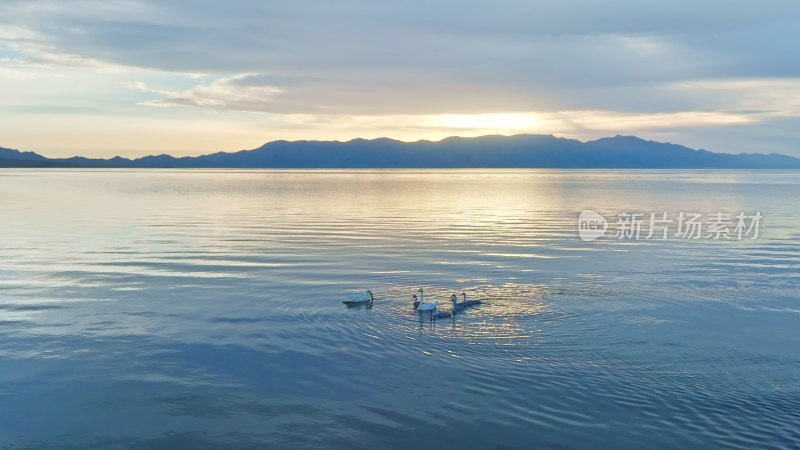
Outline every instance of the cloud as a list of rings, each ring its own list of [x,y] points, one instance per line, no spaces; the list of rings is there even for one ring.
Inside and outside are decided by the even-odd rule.
[[[273,86],[247,83],[253,75],[249,74],[242,74],[230,77],[223,78],[182,91],[168,91],[149,88],[144,82],[132,82],[127,84],[131,88],[164,95],[164,98],[147,101],[140,103],[145,106],[167,107],[174,106],[190,106],[217,109],[244,111],[263,111],[276,95],[281,93],[283,89]]]
[[[47,35],[51,44],[64,53],[77,54],[119,65],[198,73],[264,73],[296,77],[347,78],[375,68],[418,69],[424,77],[442,77],[458,81],[482,80],[491,82],[530,79],[552,82],[576,80],[624,81],[661,75],[692,79],[728,73],[733,70],[763,71],[750,65],[753,56],[730,50],[765,42],[759,36],[771,36],[796,24],[786,18],[799,16],[800,6],[784,1],[766,0],[755,10],[746,2],[727,2],[725,8],[684,0],[666,3],[619,1],[612,6],[603,1],[577,0],[571,2],[502,0],[488,4],[482,1],[411,1],[400,4],[359,0],[275,2],[244,0],[199,4],[193,1],[86,1],[64,2],[30,0],[2,5],[0,13],[11,24],[28,27]],[[769,38],[772,51],[756,53],[777,76],[785,76],[780,66],[797,67],[790,57],[798,52],[791,40]],[[375,76],[387,76],[380,69]]]
[[[31,72],[27,72],[23,71],[0,66],[0,78],[3,78],[15,80],[26,80],[36,78],[37,74]]]
[[[48,36],[25,27],[0,24],[0,45],[12,50],[17,56],[0,58],[0,68],[11,70],[10,68],[36,69],[49,68],[84,68],[104,72],[119,72],[127,70],[122,65],[63,51],[48,43]]]
[[[800,94],[800,77],[795,78],[760,78],[699,80],[677,83],[675,87],[701,95],[714,96],[717,103],[724,104],[729,108],[738,110],[755,111],[775,116],[791,116],[800,115]]]

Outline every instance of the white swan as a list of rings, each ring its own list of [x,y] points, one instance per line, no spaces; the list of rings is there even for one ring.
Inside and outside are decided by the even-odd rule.
[[[438,301],[432,302],[424,302],[424,292],[422,287],[418,291],[420,295],[419,298],[419,303],[416,310],[423,311],[429,311],[433,310],[437,307],[439,303]]]
[[[374,299],[373,294],[371,290],[366,290],[366,293],[353,293],[348,295],[348,299],[342,302],[347,305],[356,305],[365,303],[369,302],[371,303]]]

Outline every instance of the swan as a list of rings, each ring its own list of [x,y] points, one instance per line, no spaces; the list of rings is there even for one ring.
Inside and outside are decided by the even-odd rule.
[[[452,294],[451,297],[451,301],[453,305],[452,309],[453,313],[464,310],[467,306],[463,303],[458,303],[456,294]]]
[[[419,298],[419,303],[416,308],[420,311],[429,311],[433,310],[437,307],[439,303],[438,301],[432,302],[424,302],[424,292],[422,287],[418,291],[420,295]]]
[[[349,306],[362,304],[367,302],[372,303],[374,299],[373,292],[367,289],[365,293],[353,293],[348,295],[348,299],[342,302],[343,303]]]
[[[435,309],[434,310],[432,314],[433,318],[445,318],[454,317],[455,314],[455,310],[451,311],[439,311]]]
[[[413,306],[415,310],[417,309],[420,303],[416,294],[414,294],[412,295],[413,301]]]
[[[477,305],[479,305],[482,303],[481,300],[467,300],[467,294],[463,291],[462,294],[464,301],[460,304],[462,304],[466,307]]]

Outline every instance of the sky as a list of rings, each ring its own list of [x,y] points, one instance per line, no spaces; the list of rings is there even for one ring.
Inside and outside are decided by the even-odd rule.
[[[394,1],[228,0],[221,2],[134,0],[0,0],[0,146],[36,152],[46,156],[133,157],[164,153],[180,156],[255,148],[272,140],[341,140],[386,137],[409,141],[457,136],[533,133],[587,140],[623,134],[721,152],[800,153],[800,2],[783,0],[742,1],[554,0],[414,0]]]

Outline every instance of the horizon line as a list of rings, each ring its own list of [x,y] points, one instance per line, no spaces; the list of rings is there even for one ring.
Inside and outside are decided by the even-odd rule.
[[[142,156],[134,157],[122,156],[118,154],[110,157],[90,157],[77,154],[64,157],[49,157],[37,150],[21,150],[17,148],[0,146],[0,149],[6,149],[24,153],[33,153],[51,160],[66,160],[76,158],[82,158],[96,160],[126,159],[132,161],[150,157],[169,156],[175,159],[200,157],[222,153],[231,154],[248,151],[258,150],[269,144],[281,142],[290,143],[308,142],[313,143],[348,143],[356,141],[390,141],[408,144],[421,143],[439,143],[451,139],[477,139],[497,137],[511,138],[525,136],[539,136],[584,143],[595,142],[603,139],[618,138],[635,138],[645,142],[651,142],[665,144],[676,145],[697,151],[705,151],[718,154],[741,155],[745,154],[754,155],[779,155],[800,159],[794,156],[776,152],[768,153],[748,152],[733,153],[713,151],[702,148],[695,148],[667,141],[660,141],[642,138],[635,135],[625,135],[619,134],[592,139],[583,140],[578,138],[565,137],[550,133],[546,134],[536,133],[524,133],[506,134],[494,133],[484,135],[472,136],[450,135],[437,140],[428,139],[406,140],[384,136],[373,138],[354,137],[346,140],[334,139],[325,140],[321,139],[279,139],[267,141],[257,147],[234,150],[221,150],[193,155],[175,156],[169,153],[153,153]]]

